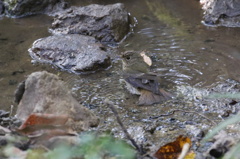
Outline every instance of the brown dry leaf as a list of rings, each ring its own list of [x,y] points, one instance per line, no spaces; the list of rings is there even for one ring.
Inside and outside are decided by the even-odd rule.
[[[153,155],[158,159],[174,159],[178,158],[178,157],[181,153],[184,145],[187,144],[191,145],[191,141],[190,138],[181,136],[179,136],[175,141],[167,144],[159,148],[159,150]]]
[[[152,61],[150,57],[146,55],[144,51],[143,50],[140,54],[143,58],[144,61],[147,65],[152,66]]]
[[[66,122],[67,122],[68,118],[68,116],[66,115],[60,115],[48,114],[34,113],[30,115],[23,124],[19,127],[18,131],[23,133],[26,134],[30,134],[36,131],[44,129],[52,129],[57,126],[64,127]]]

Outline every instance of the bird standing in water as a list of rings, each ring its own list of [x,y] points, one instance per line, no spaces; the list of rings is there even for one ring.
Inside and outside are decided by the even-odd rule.
[[[159,83],[156,74],[149,71],[150,67],[152,63],[151,59],[147,56],[146,57],[145,52],[138,53],[133,51],[127,51],[123,53],[122,52],[123,72],[123,76],[126,82],[127,89],[133,94],[137,94],[140,95],[138,103],[138,105],[150,105],[154,104],[161,103],[172,98],[171,94],[159,88]]]

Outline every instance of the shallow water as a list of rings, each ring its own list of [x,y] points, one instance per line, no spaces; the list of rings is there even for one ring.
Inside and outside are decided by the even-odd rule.
[[[172,104],[167,104],[148,107],[140,107],[135,104],[139,97],[129,94],[121,82],[121,62],[117,55],[121,52],[127,50],[132,50],[139,51],[146,50],[148,56],[152,57],[153,63],[152,70],[160,75],[162,79],[162,85],[173,93],[177,91],[176,87],[185,85],[194,87],[203,88],[211,87],[220,82],[229,79],[240,80],[240,28],[208,27],[201,24],[202,12],[198,1],[188,0],[142,0],[136,1],[118,0],[114,0],[110,3],[120,2],[124,3],[132,18],[136,20],[136,25],[133,29],[133,32],[113,51],[111,55],[113,63],[111,67],[106,70],[87,75],[76,75],[65,72],[48,65],[42,64],[33,65],[27,51],[35,40],[50,35],[47,30],[51,24],[52,18],[45,15],[38,15],[17,19],[2,18],[0,21],[0,76],[0,109],[9,110],[11,105],[17,106],[13,103],[14,93],[18,83],[25,79],[31,73],[35,71],[46,70],[60,76],[67,84],[79,102],[96,112],[102,119],[101,127],[117,132],[119,129],[110,110],[105,105],[103,102],[107,97],[116,104],[119,113],[130,129],[140,128],[149,129],[147,126],[156,128],[162,132],[156,130],[155,138],[163,137],[168,138],[167,128],[172,135],[175,130],[177,134],[181,133],[184,129],[179,129],[173,123],[182,123],[189,120],[199,123],[204,119],[191,115],[186,115],[181,113],[173,118],[169,119],[150,120],[149,117],[163,114],[172,109],[176,109],[176,105]],[[104,4],[108,4],[108,1],[98,0],[71,0],[71,4],[79,6],[95,3]],[[191,108],[200,112],[205,109],[199,103],[199,107],[192,107],[192,104],[186,105],[178,101],[178,109],[187,109]],[[140,143],[146,140],[146,136],[144,136],[140,139]],[[201,124],[201,128],[206,127],[207,121]],[[219,118],[216,116],[211,115],[214,119]],[[217,109],[213,109],[212,113]]]
[[[228,28],[220,27],[216,28],[203,26],[201,23],[202,12],[198,1],[184,0],[176,0],[172,1],[162,0],[141,0],[137,2],[124,0],[120,1],[115,0],[111,3],[120,2],[124,3],[132,18],[137,20],[137,24],[133,32],[124,42],[120,44],[115,54],[125,50],[135,50],[137,51],[146,50],[148,54],[153,60],[153,65],[152,70],[160,74],[162,78],[176,85],[195,85],[199,87],[207,86],[219,81],[230,78],[239,80],[239,64],[240,56],[239,49],[240,28]],[[117,92],[111,92],[110,88],[115,87],[120,87],[119,78],[119,73],[121,69],[121,62],[113,56],[114,63],[112,67],[108,70],[88,76],[81,76],[71,75],[46,65],[32,65],[30,56],[28,54],[27,50],[35,40],[49,35],[47,29],[51,24],[52,18],[44,15],[37,15],[18,19],[1,18],[0,23],[0,86],[1,93],[0,98],[0,106],[7,110],[12,103],[14,90],[19,82],[25,79],[29,73],[39,70],[47,70],[54,73],[60,72],[63,78],[67,78],[68,82],[73,90],[81,93],[76,93],[76,97],[80,94],[83,101],[87,100],[89,102],[97,101],[103,98],[98,96],[99,93],[104,95],[105,91],[116,94]],[[107,4],[107,1],[81,1],[72,0],[71,3],[78,6],[96,3],[103,4]],[[83,83],[90,83],[94,88],[81,86]],[[106,90],[102,90],[106,86]]]
[[[197,1],[183,0],[176,0],[172,1],[162,0],[141,0],[137,2],[123,0],[119,1],[116,0],[111,3],[120,2],[124,3],[132,18],[136,20],[136,27],[134,27],[133,32],[119,47],[112,55],[113,61],[113,65],[110,69],[93,74],[80,76],[67,73],[47,65],[32,65],[31,60],[27,50],[35,40],[50,35],[47,30],[51,24],[52,18],[44,15],[38,15],[17,19],[2,18],[0,21],[0,63],[1,67],[0,74],[0,88],[1,92],[0,101],[2,108],[7,109],[13,102],[13,93],[18,83],[26,78],[26,76],[32,72],[39,70],[47,70],[51,72],[60,74],[73,90],[76,96],[89,104],[95,104],[101,102],[106,93],[123,95],[122,85],[119,81],[121,69],[121,61],[114,55],[126,50],[135,50],[137,51],[146,50],[148,55],[153,59],[152,71],[159,73],[164,80],[163,84],[173,83],[171,87],[175,85],[194,85],[200,87],[208,86],[216,82],[230,78],[239,80],[240,45],[238,45],[240,36],[240,28],[228,28],[220,27],[216,28],[203,26],[201,22],[202,13],[199,5]],[[74,5],[80,6],[94,3],[107,4],[107,2],[101,1],[77,1],[73,0],[69,1]],[[122,91],[116,91],[115,87],[120,89]]]

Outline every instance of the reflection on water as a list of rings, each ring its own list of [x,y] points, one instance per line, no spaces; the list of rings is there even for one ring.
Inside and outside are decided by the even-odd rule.
[[[78,100],[89,107],[101,104],[104,99],[108,96],[114,99],[115,103],[122,103],[127,97],[126,92],[119,79],[121,79],[121,61],[114,56],[123,50],[135,50],[137,51],[146,50],[148,55],[152,58],[153,62],[152,71],[158,73],[166,85],[170,84],[170,89],[174,90],[174,85],[195,85],[199,87],[207,86],[218,81],[230,78],[239,80],[240,71],[239,66],[240,62],[239,41],[240,28],[208,28],[200,23],[202,15],[198,1],[186,0],[175,0],[171,1],[165,0],[141,0],[137,1],[115,0],[110,3],[123,2],[131,15],[136,18],[138,23],[133,32],[119,47],[117,51],[112,56],[114,61],[112,67],[108,70],[89,75],[75,75],[64,72],[46,65],[32,65],[30,56],[27,51],[33,42],[39,38],[48,36],[47,28],[51,25],[51,18],[46,16],[40,15],[17,19],[12,19],[4,18],[0,20],[0,89],[1,93],[0,98],[0,109],[8,109],[12,103],[13,97],[13,93],[18,83],[26,78],[26,76],[32,72],[40,70],[47,70],[60,75],[73,91]],[[79,1],[75,0],[71,0],[72,3],[79,6],[95,3],[107,4],[108,1],[88,0]]]

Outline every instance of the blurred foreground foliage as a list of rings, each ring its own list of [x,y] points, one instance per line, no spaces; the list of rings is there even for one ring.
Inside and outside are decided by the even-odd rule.
[[[240,122],[240,113],[236,114],[238,115],[235,115],[220,123],[210,131],[209,132],[204,138],[202,142],[205,142],[211,139],[221,131],[227,128],[227,126],[234,124],[238,124],[236,123]],[[240,157],[239,153],[240,151],[240,142],[237,143],[237,144],[230,149],[230,151],[223,156],[222,159],[239,159]],[[240,93],[227,93],[221,94],[223,93],[215,93],[207,97],[212,98],[228,98],[232,99],[232,98],[236,99],[240,99]],[[240,133],[240,130],[239,131]]]
[[[21,153],[17,154],[13,154],[11,150],[12,146],[8,146],[5,150],[5,154],[10,158],[21,159],[132,159],[136,158],[136,152],[133,148],[133,147],[126,143],[125,141],[117,139],[108,134],[101,134],[101,135],[94,133],[84,133],[79,135],[79,144],[72,146],[74,145],[65,144],[59,145],[52,150],[36,149],[30,149],[26,151],[25,156]]]

